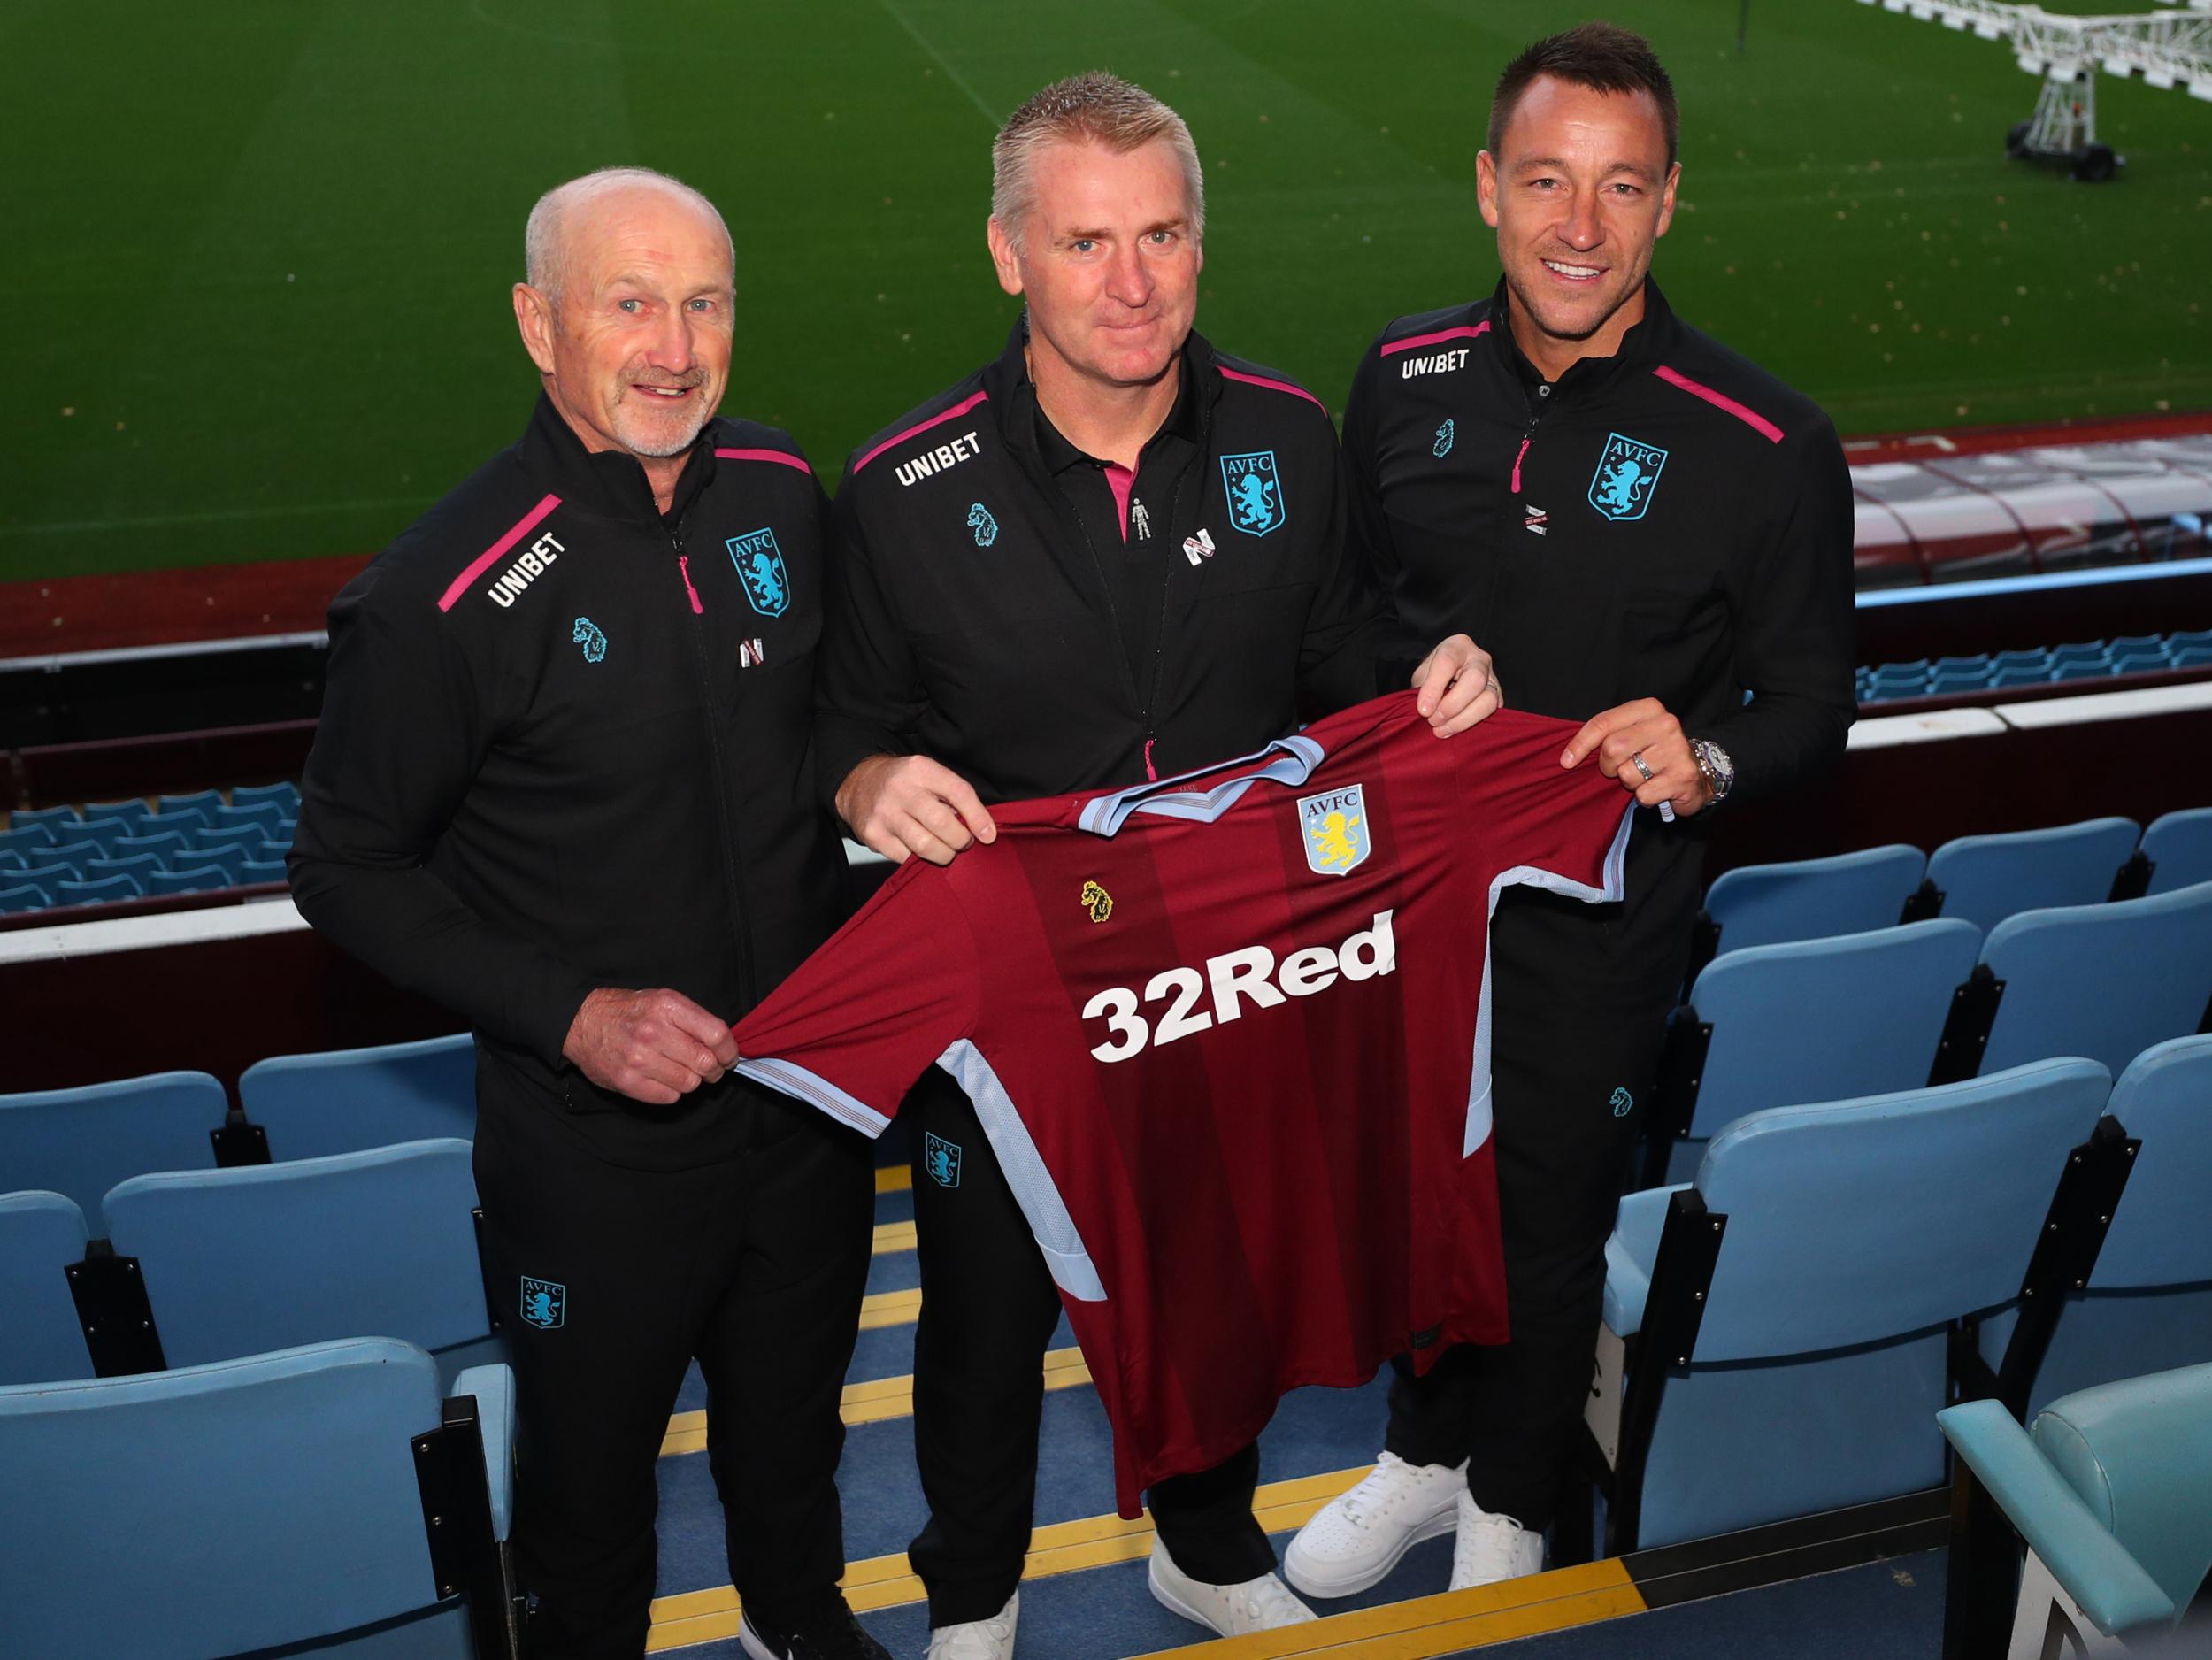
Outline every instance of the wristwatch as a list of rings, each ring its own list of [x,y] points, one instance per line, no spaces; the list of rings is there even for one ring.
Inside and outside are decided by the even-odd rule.
[[[1726,798],[1735,782],[1735,769],[1732,759],[1724,749],[1712,740],[1701,738],[1691,741],[1690,747],[1695,763],[1712,792],[1711,805],[1717,805]]]

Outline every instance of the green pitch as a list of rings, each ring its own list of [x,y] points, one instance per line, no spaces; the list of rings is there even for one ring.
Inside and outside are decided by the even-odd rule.
[[[730,408],[790,427],[829,477],[858,440],[999,350],[1013,309],[994,283],[983,246],[989,136],[1018,99],[1059,73],[1103,65],[1142,81],[1187,113],[1208,167],[1211,213],[1200,327],[1231,350],[1286,370],[1337,405],[1362,347],[1389,316],[1475,296],[1495,280],[1471,181],[1490,81],[1512,50],[1570,16],[1539,0],[1212,4],[1201,0],[12,0],[0,10],[0,579],[370,550],[521,428],[534,386],[508,313],[527,205],[551,182],[603,164],[636,161],[679,173],[720,203],[738,239],[741,314]],[[1654,38],[1678,78],[1685,109],[1682,207],[1656,267],[1682,312],[1823,400],[1847,432],[2212,406],[2212,106],[2136,83],[2101,82],[2102,134],[2131,160],[2119,184],[2087,188],[2002,158],[2001,137],[2038,89],[2004,48],[1842,0],[1754,0],[1747,55],[1735,53],[1736,0],[1592,0]]]

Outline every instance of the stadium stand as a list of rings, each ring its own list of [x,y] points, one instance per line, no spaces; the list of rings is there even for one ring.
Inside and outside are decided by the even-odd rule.
[[[2212,1510],[2203,1497],[2212,1487],[2212,1364],[2108,1383],[2055,1400],[2025,1429],[1993,1401],[1965,1403],[1938,1414],[1938,1424],[1959,1457],[1947,1598],[1955,1644],[1946,1654],[1995,1654],[2009,1636],[2011,1655],[2196,1654],[2201,1648],[2155,1641],[2176,1627],[2212,1569]],[[2018,1566],[2020,1540],[2028,1547],[2024,1572]]]
[[[111,903],[152,895],[188,895],[286,880],[282,864],[290,844],[299,802],[296,785],[236,787],[226,796],[218,789],[14,811],[0,835],[0,878],[20,872],[25,881],[0,881],[0,912]],[[119,879],[129,887],[104,886]]]
[[[1700,974],[1688,1004],[1673,1014],[1647,1129],[1645,1186],[1689,1180],[1712,1137],[1753,1111],[1885,1094],[1923,1087],[1930,1079],[1954,990],[1971,972],[1983,940],[1979,929],[1960,919],[1938,919],[1838,936],[1724,952]]]
[[[1863,665],[1856,670],[1856,693],[1862,705],[1999,691],[2090,679],[2212,669],[2212,630],[2179,630],[2165,634],[2128,636],[1962,656]]]
[[[434,1355],[444,1375],[498,1356],[474,1235],[475,1191],[468,1142],[441,1139],[255,1167],[142,1175],[119,1184],[102,1203],[106,1232],[119,1257],[136,1260],[165,1362],[187,1366],[343,1337],[373,1335],[402,1339]]]
[[[2212,880],[2212,808],[2165,813],[2146,828],[2139,850],[2151,866],[2147,878],[2147,892],[2156,895]]]
[[[0,1387],[0,1491],[37,1498],[0,1506],[0,1604],[13,1653],[51,1660],[187,1660],[283,1648],[459,1659],[514,1653],[501,1551],[512,1498],[512,1378],[503,1364],[462,1374],[448,1397],[433,1357],[401,1341],[370,1339],[311,1346],[161,1374]]]
[[[2114,1212],[2104,1246],[2086,1287],[2070,1290],[2029,1403],[2032,1409],[2076,1390],[2139,1374],[2212,1362],[2212,1036],[2198,1035],[2157,1044],[2137,1057],[2115,1086],[2108,1112],[2140,1141],[2124,1200]],[[2010,1334],[2015,1318],[2008,1311],[1985,1322],[1980,1337],[1984,1357],[1993,1364]]]
[[[66,1275],[67,1267],[84,1257],[88,1236],[84,1215],[76,1204],[59,1194],[34,1191],[0,1194],[0,1306],[7,1314],[0,1323],[0,1386],[88,1377],[92,1370]]]
[[[2071,1160],[2086,1144],[2109,1096],[2110,1074],[2091,1060],[2044,1062],[1963,1084],[1753,1114],[1716,1136],[1693,1184],[1628,1195],[1608,1248],[1603,1324],[1590,1420],[1606,1471],[1608,1553],[1694,1539],[1934,1487],[1946,1475],[1934,1414],[1953,1397],[1951,1327],[2016,1302],[2031,1284],[2046,1293],[2092,1266],[2101,1228],[2061,1236],[2078,1255],[2038,1249],[2055,1192],[2074,1172],[2104,1168]],[[1992,1388],[2024,1398],[2047,1294]]]
[[[1986,931],[2014,914],[2029,910],[2094,903],[2108,899],[2139,836],[2139,826],[2126,818],[2107,818],[2044,829],[1962,837],[1944,843],[1929,857],[1926,879],[1939,897],[1940,914],[1969,920]]]
[[[180,1071],[70,1089],[0,1095],[0,1193],[39,1188],[65,1195],[88,1217],[96,1216],[107,1191],[130,1177],[149,1172],[211,1170],[218,1162],[211,1135],[223,1127],[230,1102],[220,1081],[204,1072]]]
[[[419,1042],[268,1058],[247,1069],[239,1080],[239,1102],[248,1118],[265,1130],[273,1158],[312,1157],[434,1137],[474,1138],[475,1056],[472,1037],[463,1034]]]
[[[2212,1009],[2212,884],[2202,884],[2152,897],[2029,911],[1999,923],[1986,937],[1965,1006],[1977,992],[1997,999],[1979,1065],[1988,1072],[2055,1056],[2087,1056],[2120,1072],[2153,1044],[2200,1032]]]

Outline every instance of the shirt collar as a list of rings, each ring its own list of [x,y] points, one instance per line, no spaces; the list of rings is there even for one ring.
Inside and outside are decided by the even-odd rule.
[[[1674,316],[1655,281],[1647,276],[1643,288],[1644,316],[1625,333],[1615,355],[1579,359],[1560,376],[1557,385],[1562,391],[1594,388],[1610,384],[1622,374],[1658,364],[1677,330]],[[1543,376],[1525,357],[1512,332],[1510,289],[1502,276],[1492,297],[1492,314],[1498,321],[1491,332],[1498,338],[1509,365],[1526,387],[1543,385]]]
[[[715,465],[710,419],[688,448],[667,515],[659,512],[641,462],[618,451],[589,451],[545,392],[541,392],[521,445],[526,461],[555,482],[566,504],[601,517],[664,527],[678,523],[711,479]]]

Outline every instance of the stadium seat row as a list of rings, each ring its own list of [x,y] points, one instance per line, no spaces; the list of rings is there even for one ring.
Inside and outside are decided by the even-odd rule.
[[[1997,1397],[2016,1419],[2055,1392],[2212,1358],[2212,1216],[2201,1201],[2212,1176],[2212,1037],[2192,1036],[2147,1050],[2119,1080],[2085,1058],[2047,1060],[1957,1084],[1756,1112],[1717,1135],[1693,1182],[1628,1195],[1609,1244],[1598,1379],[1588,1419],[1609,1475],[1608,1551],[1650,1548],[1932,1488],[1945,1480],[1944,1445],[1933,1417],[1952,1400]]]
[[[1855,672],[1858,702],[1867,703],[2005,689],[2084,679],[2212,667],[2212,628],[2042,647],[1862,666]]]
[[[299,803],[296,787],[285,784],[234,789],[227,802],[219,791],[92,803],[15,811],[0,834],[0,913],[205,891],[285,880],[284,859],[291,842]]]
[[[1962,918],[1940,918],[1838,936],[1744,948],[1720,955],[1703,969],[1670,1021],[1660,1079],[1647,1118],[1646,1184],[1688,1180],[1710,1141],[1748,1113],[1763,1109],[1909,1089],[2057,1057],[2089,1057],[2117,1074],[2149,1047],[2212,1026],[2212,881],[2145,898],[2018,912],[1986,932]]]
[[[1985,931],[2019,911],[2162,894],[2212,880],[2212,807],[2168,812],[2139,834],[2134,820],[2114,817],[2035,830],[1955,838],[1928,857],[1909,844],[1893,844],[1825,857],[1737,867],[1715,879],[1706,893],[1690,964],[1690,980],[1720,952],[1753,946],[1850,934],[1939,916],[1964,918]]]

